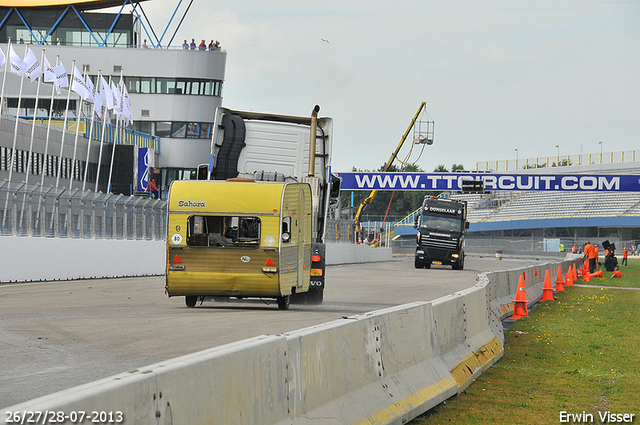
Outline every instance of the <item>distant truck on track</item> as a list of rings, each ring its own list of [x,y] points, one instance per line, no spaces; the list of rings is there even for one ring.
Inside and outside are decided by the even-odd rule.
[[[173,181],[170,190],[167,241],[168,254],[165,276],[165,289],[169,296],[185,296],[186,305],[190,307],[211,298],[276,298],[279,309],[288,309],[292,295],[310,303],[322,303],[325,283],[325,223],[330,200],[339,196],[339,179],[330,175],[332,119],[316,117],[320,109],[316,105],[310,117],[303,117],[239,111],[222,108],[217,108],[209,164],[198,167],[198,181]]]
[[[442,199],[436,199],[430,195],[424,198],[422,207],[413,224],[417,229],[417,245],[415,255],[415,268],[430,268],[432,264],[451,265],[454,270],[463,270],[465,256],[464,249],[464,242],[466,230],[470,227],[467,218],[467,205],[465,201]]]

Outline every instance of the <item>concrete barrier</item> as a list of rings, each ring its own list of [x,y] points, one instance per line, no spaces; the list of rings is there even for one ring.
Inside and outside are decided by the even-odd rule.
[[[96,278],[164,275],[166,256],[166,241],[56,238],[34,237],[0,236],[0,258],[12,267],[0,267],[0,282],[19,282],[65,280]],[[327,265],[341,264],[392,261],[391,248],[374,248],[364,245],[342,244],[327,244]]]
[[[12,267],[0,267],[0,282],[63,280],[94,278],[157,275],[163,275],[166,255],[166,244],[162,241],[132,240],[56,238],[35,237],[0,236],[0,257],[4,263]]]
[[[432,334],[433,323],[430,303],[414,303],[407,305],[356,316],[309,329],[287,334],[290,353],[295,354],[290,360],[293,372],[290,402],[291,419],[294,424],[343,423],[389,423],[390,419],[406,421],[413,419],[418,412],[425,411],[457,393],[457,386],[443,361],[438,357]]]
[[[500,318],[507,315],[503,302],[511,303],[515,296],[519,277],[525,272],[528,300],[535,298],[544,281],[543,267],[482,274],[474,287],[430,302],[418,302],[351,317],[276,336],[261,336],[171,360],[3,409],[0,424],[10,423],[5,412],[49,411],[54,412],[122,412],[123,424],[280,424],[300,425],[313,423],[378,424],[405,423],[466,388],[485,370],[502,357],[504,341]],[[550,270],[560,265],[567,270],[571,261],[546,264]]]
[[[373,262],[392,261],[393,257],[391,248],[383,248],[379,247],[373,248],[367,245],[357,244],[327,244],[326,259],[326,264],[330,265]]]

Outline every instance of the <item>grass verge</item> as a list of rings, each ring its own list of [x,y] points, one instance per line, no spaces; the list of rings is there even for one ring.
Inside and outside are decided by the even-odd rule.
[[[599,412],[609,412],[615,414],[634,414],[633,423],[640,423],[640,290],[631,288],[640,288],[640,259],[629,259],[629,267],[621,267],[623,277],[613,279],[610,272],[604,272],[605,277],[591,280],[590,287],[570,287],[564,292],[557,293],[554,300],[539,304],[529,312],[529,317],[518,320],[505,331],[505,353],[503,358],[481,376],[462,394],[450,399],[411,422],[412,425],[431,424],[511,424],[516,423],[539,424],[561,424],[561,411],[568,415],[584,415],[579,419],[570,417],[565,423],[602,423]],[[631,289],[616,289],[612,287],[623,287]],[[577,284],[583,283],[580,277]]]

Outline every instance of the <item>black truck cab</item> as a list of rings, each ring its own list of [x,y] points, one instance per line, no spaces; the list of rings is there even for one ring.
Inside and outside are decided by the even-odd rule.
[[[467,208],[466,201],[462,201],[443,199],[436,199],[428,195],[424,200],[420,213],[416,217],[414,225],[418,231],[417,236],[417,244],[415,256],[415,268],[430,268],[431,264],[451,265],[454,270],[462,270],[464,266],[464,243],[465,233],[469,225],[466,219],[467,215]]]

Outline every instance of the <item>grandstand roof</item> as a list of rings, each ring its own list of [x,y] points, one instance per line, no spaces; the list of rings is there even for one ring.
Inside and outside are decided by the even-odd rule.
[[[101,9],[116,6],[121,6],[124,2],[124,0],[2,0],[0,3],[0,7],[6,7],[42,9],[49,9],[62,7],[72,5],[79,10],[84,10]],[[149,1],[147,0],[138,0],[135,2],[145,1]]]

